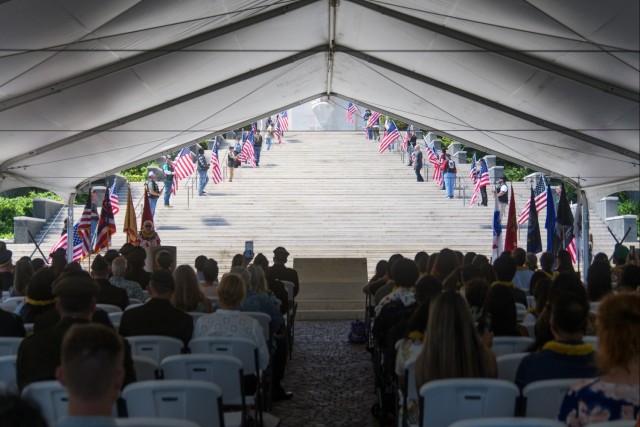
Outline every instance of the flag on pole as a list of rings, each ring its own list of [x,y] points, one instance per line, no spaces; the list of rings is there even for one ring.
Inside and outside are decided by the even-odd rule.
[[[545,224],[545,228],[547,231],[547,247],[546,251],[553,252],[555,232],[555,226],[556,218],[555,209],[551,187],[547,184],[546,192],[547,196],[547,211]]]
[[[546,207],[547,199],[546,185],[545,180],[543,174],[538,178],[534,193],[535,197],[534,199],[536,211],[538,213],[544,208]],[[530,201],[527,202],[523,210],[520,214],[518,218],[518,223],[523,224],[528,221],[528,219],[530,212]]]
[[[101,213],[96,233],[96,241],[94,251],[94,253],[98,253],[103,248],[109,248],[111,241],[111,236],[115,234],[116,230],[116,227],[109,196],[109,191],[108,188],[103,201]]]
[[[574,237],[573,229],[574,223],[574,217],[571,211],[564,187],[562,183],[560,197],[556,216],[554,248],[553,253],[556,254],[561,249],[566,249],[570,244]]]
[[[429,146],[426,136],[424,138],[424,141],[426,149],[428,161],[434,168],[432,179],[436,181],[442,187],[443,181],[442,171],[440,167],[440,162],[438,154],[434,146]]]
[[[123,231],[126,235],[126,242],[133,244],[137,239],[138,228],[137,230],[137,222],[135,210],[132,199],[130,187],[128,185],[127,192],[127,204],[124,221],[123,227]],[[145,190],[145,197],[148,201],[148,196]]]
[[[474,153],[472,160],[471,167],[470,165],[469,177],[475,185],[478,180],[478,175],[476,169],[476,154]]]
[[[382,153],[387,150],[390,145],[397,139],[400,138],[400,134],[393,120],[389,123],[389,128],[386,130],[384,135],[381,140],[379,147],[379,152]]]
[[[470,207],[473,207],[478,197],[479,191],[480,193],[480,188],[490,185],[490,178],[486,162],[481,159],[480,164],[480,171],[478,172],[473,195],[470,202]]]
[[[212,152],[211,160],[212,176],[212,180],[214,184],[218,184],[223,181],[222,180],[222,176],[217,153],[215,152],[216,151]]]
[[[373,127],[374,125],[379,123],[379,119],[381,115],[381,113],[377,112],[373,111],[375,112],[372,112],[366,124],[366,127]]]
[[[577,202],[574,215],[573,232],[574,237],[569,245],[568,250],[571,256],[573,264],[579,264],[580,260],[580,255],[582,247],[582,196],[580,192],[578,192],[577,197]]]
[[[278,141],[278,145],[282,143],[282,139],[283,133],[280,128],[280,122],[279,118],[277,118],[275,127],[274,131],[274,135],[275,135]]]
[[[249,161],[250,165],[254,168],[256,167],[255,154],[253,146],[253,133],[250,133],[247,138],[243,145],[241,152],[238,156],[238,159],[242,162]]]
[[[500,255],[503,251],[501,217],[497,197],[494,193],[494,204],[493,229],[492,259],[495,261]]]
[[[347,109],[346,116],[346,120],[347,122],[356,125],[355,118],[352,116],[358,112],[357,108],[354,104],[350,102]]]
[[[144,191],[144,197],[143,210],[141,218],[141,225],[145,225],[143,224],[148,220],[152,222],[154,222],[153,217],[150,206],[148,192]],[[167,191],[166,187],[164,191]]]
[[[184,147],[178,154],[173,162],[174,174],[174,182],[176,179],[181,180],[188,177],[192,175],[195,170],[195,166],[190,149],[188,147]]]
[[[277,119],[281,133],[288,131],[289,127],[289,122],[288,118],[287,111],[283,111],[278,115]]]
[[[517,240],[517,234],[518,229],[516,215],[515,199],[514,194],[513,185],[511,185],[511,196],[509,201],[509,205],[507,221],[507,231],[506,229],[504,248],[507,251],[512,251],[518,247]]]
[[[530,200],[529,207],[530,211],[528,216],[527,239],[527,252],[536,253],[542,252],[542,246],[539,223],[538,218],[538,214],[535,203],[535,194],[533,188],[530,188]]]
[[[118,195],[116,191],[116,179],[114,178],[110,192],[110,201],[112,208],[113,213],[114,217],[120,210],[119,205],[119,199]]]
[[[92,189],[90,188],[87,200],[80,218],[78,222],[78,231],[82,236],[82,233],[86,233],[86,235],[89,239],[89,243],[91,240],[91,235],[92,199]]]
[[[403,152],[407,152],[408,150],[408,143],[410,138],[410,134],[408,129],[407,129],[403,138],[402,146],[402,150]]]
[[[86,257],[90,253],[89,246],[89,242],[86,235],[83,231],[79,229],[80,221],[73,226],[73,243],[74,247],[73,252],[73,261],[79,262]],[[67,241],[68,235],[65,233],[52,248],[50,254],[61,248],[66,251],[68,246]]]

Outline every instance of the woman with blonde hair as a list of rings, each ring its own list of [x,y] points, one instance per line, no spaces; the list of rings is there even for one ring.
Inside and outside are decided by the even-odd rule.
[[[573,385],[566,394],[559,412],[558,419],[570,426],[580,427],[588,424],[614,420],[638,420],[640,401],[640,295],[627,293],[606,296],[599,305],[596,324],[599,347],[597,362],[602,375],[595,379],[585,380]]]
[[[416,360],[416,386],[419,391],[421,386],[430,381],[454,378],[497,378],[497,368],[495,356],[485,344],[482,339],[490,340],[492,336],[481,337],[476,330],[470,311],[463,297],[455,291],[447,291],[435,297],[431,303],[422,351]]]
[[[190,265],[180,265],[174,270],[173,275],[175,283],[175,289],[171,297],[171,302],[174,307],[185,312],[197,312],[212,313],[212,308],[211,301],[204,295],[200,288],[196,273]]]

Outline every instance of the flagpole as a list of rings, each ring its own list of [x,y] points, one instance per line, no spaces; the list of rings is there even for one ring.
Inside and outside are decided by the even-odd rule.
[[[577,241],[578,239],[576,235],[576,231],[574,227],[573,233],[574,231],[574,238],[578,244],[576,246],[576,251],[577,267],[578,271],[577,271],[579,278],[581,273],[580,268],[580,242]],[[579,215],[578,209],[582,210],[580,202],[582,198],[580,182],[580,178],[578,175],[577,182],[577,200],[576,215]],[[586,270],[586,266],[583,266],[583,270]],[[575,220],[574,223],[575,226]],[[584,258],[583,261],[584,263]]]

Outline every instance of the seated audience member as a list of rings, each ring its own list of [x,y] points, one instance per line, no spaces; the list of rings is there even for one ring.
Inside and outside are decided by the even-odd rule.
[[[217,262],[211,258],[206,261],[202,272],[203,274],[203,279],[199,285],[201,290],[206,297],[217,297],[218,276],[219,272],[219,268]]]
[[[461,295],[455,292],[449,291],[436,296],[430,307],[423,347],[416,360],[416,386],[418,390],[424,384],[434,380],[454,378],[497,378],[497,367],[495,357],[489,348],[484,344],[483,339],[477,331],[466,303]],[[489,333],[486,339],[490,339]]]
[[[394,264],[399,260],[405,258],[400,254],[393,254],[389,259],[386,266],[385,275],[382,280],[372,284],[370,288],[371,295],[374,295],[373,302],[374,307],[387,295],[393,290],[396,286],[393,276],[392,269]]]
[[[269,267],[269,263],[266,257],[262,253],[258,253],[253,261],[253,264],[261,267],[265,275],[267,282],[267,286],[269,290],[279,301],[279,310],[283,315],[287,313],[289,309],[289,297],[288,292],[284,284],[279,280],[268,276]]]
[[[530,280],[529,284],[529,288],[528,295],[535,295],[535,288],[538,282],[543,279],[552,280],[548,278],[548,276],[543,272],[538,270],[533,273]]]
[[[165,250],[160,250],[156,255],[156,262],[160,269],[168,270],[171,274],[175,266],[173,257],[170,252]]]
[[[146,251],[140,247],[134,246],[126,257],[127,263],[127,271],[124,279],[138,283],[145,291],[147,289],[151,273],[144,269],[146,261]]]
[[[299,289],[299,280],[297,270],[285,266],[288,259],[289,253],[284,247],[277,247],[274,251],[273,264],[269,269],[267,276],[269,278],[277,279],[283,281],[288,281],[294,283],[294,297],[298,295]]]
[[[53,293],[56,297],[56,310],[61,320],[49,328],[36,332],[23,340],[18,350],[16,368],[18,386],[20,390],[32,382],[48,380],[54,380],[56,368],[60,363],[60,352],[63,339],[69,329],[76,324],[89,324],[95,309],[95,296],[100,291],[96,282],[86,274],[82,275],[75,273],[64,273],[54,282]],[[135,373],[130,355],[128,353],[124,363],[124,368],[126,373],[125,384],[135,381]]]
[[[483,315],[480,319],[479,326],[481,330],[490,330],[496,336],[528,336],[528,332],[526,328],[517,322],[517,312],[513,295],[509,287],[497,285],[499,286],[492,286],[489,290],[484,304]]]
[[[58,248],[57,250],[50,254],[51,264],[51,268],[53,271],[56,278],[63,272],[67,264],[66,254],[66,250],[62,248]]]
[[[0,419],[0,427],[49,427],[47,422],[43,416],[40,409],[36,403],[22,398],[19,395],[11,393],[0,393]]]
[[[612,268],[612,285],[616,288],[620,281],[620,277],[622,273],[622,269],[626,263],[627,258],[630,252],[628,248],[621,244],[617,243],[615,246],[614,252],[612,256],[613,267]]]
[[[534,290],[534,299],[535,303],[533,307],[529,308],[528,312],[524,319],[522,323],[534,323],[538,318],[547,304],[548,297],[549,291],[553,282],[544,275],[544,277],[536,282]]]
[[[544,272],[547,276],[549,278],[553,280],[556,275],[553,270],[555,259],[551,252],[543,252],[540,256],[539,260],[540,264],[540,271]]]
[[[285,321],[283,316],[278,309],[278,300],[275,296],[271,297],[268,293],[266,279],[263,271],[261,267],[256,265],[251,265],[247,268],[250,275],[250,281],[246,284],[247,288],[247,294],[245,299],[240,308],[241,311],[250,312],[260,312],[270,315],[270,328],[273,333],[278,332],[284,325]]]
[[[559,249],[557,256],[557,260],[556,271],[558,273],[575,273],[575,268],[574,270],[573,264],[571,260],[571,257],[568,251],[563,249]]]
[[[244,256],[241,254],[235,254],[232,259],[231,267],[243,267],[244,265]]]
[[[594,302],[598,302],[608,294],[613,292],[611,278],[611,269],[609,263],[597,262],[591,265],[588,269],[587,280],[587,293],[590,301]]]
[[[92,426],[99,427],[115,427],[116,423],[112,415],[113,407],[119,396],[124,382],[125,373],[123,368],[124,354],[124,346],[121,337],[114,331],[102,325],[94,324],[72,326],[62,341],[61,358],[61,363],[56,372],[56,378],[66,389],[68,393],[68,414],[57,423],[56,427]]]
[[[113,249],[108,249],[110,250],[107,250],[103,257],[105,261],[106,261],[109,267],[109,272],[110,278],[112,275],[112,264],[114,260],[120,256],[119,252],[117,250]]]
[[[17,261],[14,267],[13,276],[13,286],[9,290],[9,296],[26,296],[26,289],[27,285],[34,273],[32,265],[30,259],[27,257],[23,257]]]
[[[419,273],[415,262],[409,259],[403,258],[394,263],[392,269],[392,275],[396,284],[396,288],[379,302],[375,309],[375,315],[377,316],[385,305],[394,301],[400,301],[406,307],[415,302],[415,284],[418,278]]]
[[[136,282],[131,281],[124,278],[127,268],[127,260],[123,257],[116,257],[111,264],[111,268],[113,276],[109,279],[110,284],[117,287],[125,290],[129,298],[134,298],[144,303],[148,297],[144,293],[142,287]]]
[[[516,377],[516,383],[521,389],[530,383],[541,380],[569,378],[589,378],[597,376],[597,368],[595,362],[595,353],[592,344],[585,344],[582,340],[590,308],[588,302],[574,294],[566,294],[561,296],[555,301],[550,321],[553,340],[545,344],[542,351],[528,355],[522,361],[519,366]]]
[[[433,265],[431,272],[431,274],[435,276],[444,283],[444,281],[459,265],[458,257],[455,252],[447,248],[443,248],[438,254],[438,256]]]
[[[211,302],[202,292],[199,286],[197,277],[191,266],[187,265],[181,265],[176,268],[173,274],[175,285],[175,289],[171,298],[171,303],[178,309],[184,312],[195,312],[212,313],[212,308]]]
[[[24,337],[26,333],[23,323],[18,315],[4,310],[0,308],[0,337]]]
[[[464,289],[469,282],[475,279],[483,278],[481,268],[473,264],[469,264],[462,267],[460,271],[461,275],[462,283],[462,289]]]
[[[458,291],[462,288],[463,284],[462,273],[462,268],[457,267],[443,280],[443,287],[444,291]]]
[[[125,257],[126,259],[128,256],[135,247],[136,246],[131,243],[127,242],[123,244],[124,245],[120,248],[119,253],[120,255]]]
[[[569,426],[583,426],[597,422],[620,420],[638,420],[640,408],[640,296],[629,293],[615,295],[608,295],[600,304],[598,312],[597,334],[599,342],[599,351],[596,359],[602,376],[595,379],[582,381],[572,386],[566,394],[557,418]]]
[[[0,291],[8,291],[13,285],[14,278],[13,277],[13,269],[14,267],[12,259],[12,251],[6,249],[6,245],[3,241],[3,245],[0,249]]]
[[[99,253],[94,259],[91,265],[91,275],[99,286],[100,290],[96,297],[96,302],[99,304],[108,304],[117,306],[124,310],[129,304],[129,298],[126,291],[122,288],[112,285],[109,281],[109,273],[108,264]]]
[[[366,294],[375,295],[375,291],[386,283],[386,269],[388,262],[385,260],[379,260],[376,266],[374,275],[370,279],[367,284],[363,288],[363,292]],[[372,289],[372,285],[378,283],[376,282],[381,282],[376,288],[375,290]]]
[[[512,253],[512,257],[516,262],[517,270],[512,280],[516,287],[523,290],[527,294],[529,290],[530,279],[534,272],[530,270],[526,263],[526,257],[527,255],[525,250],[521,248],[516,248]]]
[[[197,256],[194,262],[194,266],[196,270],[196,274],[199,282],[203,282],[204,280],[204,272],[203,272],[205,265],[207,261],[207,257],[203,255],[198,255],[200,256]]]
[[[527,267],[530,271],[535,272],[538,268],[538,262],[536,254],[529,252],[526,255],[526,261],[525,263]]]
[[[470,251],[470,252],[465,253],[461,266],[464,267],[468,265],[471,265],[473,260],[477,254],[478,253],[474,252]]]
[[[636,265],[630,264],[624,266],[618,282],[618,286],[616,288],[616,292],[637,292],[640,287],[640,267]]]
[[[193,320],[191,316],[176,308],[171,303],[171,298],[175,288],[174,278],[168,271],[160,269],[152,273],[149,285],[150,300],[144,305],[127,310],[123,313],[119,327],[120,334],[124,337],[144,335],[160,335],[173,337],[182,340],[186,348],[193,335]]]
[[[498,280],[494,269],[492,265],[487,263],[488,264],[482,264],[480,267],[482,275],[482,277],[486,282],[491,284],[497,281]]]
[[[490,288],[489,284],[483,278],[476,278],[467,283],[464,288],[464,295],[472,316],[473,322],[478,322],[483,317],[485,301]]]
[[[516,261],[509,255],[502,255],[494,261],[493,267],[498,281],[493,282],[491,286],[496,286],[496,285],[508,287],[512,292],[515,302],[524,305],[524,308],[528,306],[525,292],[521,289],[517,288],[512,281],[517,269]]]
[[[34,273],[40,269],[46,266],[46,263],[44,259],[42,258],[32,258],[31,261],[32,266]]]
[[[478,266],[478,267],[482,267],[482,265],[490,265],[489,259],[485,255],[481,254],[477,254],[472,260],[472,264]]]
[[[55,277],[53,270],[48,268],[43,268],[33,275],[27,287],[27,295],[24,304],[18,310],[23,323],[34,323],[37,317],[47,312],[55,310],[55,302],[52,287]]]
[[[426,275],[428,273],[426,269],[427,268],[429,255],[425,251],[421,251],[415,254],[414,261],[418,267],[420,276]]]

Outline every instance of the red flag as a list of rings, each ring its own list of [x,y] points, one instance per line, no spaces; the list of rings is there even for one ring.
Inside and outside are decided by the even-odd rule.
[[[103,248],[109,248],[111,240],[111,236],[115,234],[116,228],[114,217],[110,201],[109,191],[107,188],[103,201],[101,213],[96,233],[96,241],[94,250],[94,254],[98,252]]]
[[[142,213],[141,224],[143,224],[148,220],[152,222],[153,222],[153,218],[149,202],[149,198],[147,193],[145,190],[144,199],[143,211]],[[165,188],[164,191],[170,191],[169,189]]]
[[[507,223],[507,228],[505,237],[504,250],[507,251],[512,251],[518,247],[517,242],[517,219],[514,194],[513,186],[511,184],[511,194],[509,204],[508,216]]]

